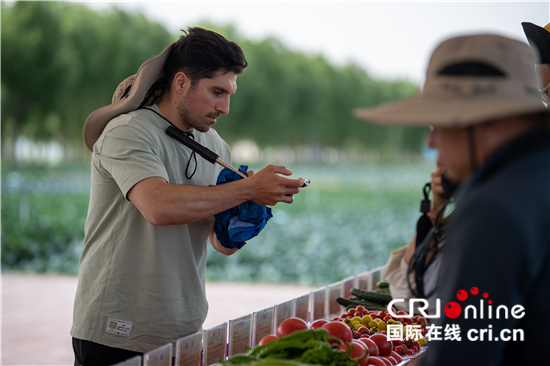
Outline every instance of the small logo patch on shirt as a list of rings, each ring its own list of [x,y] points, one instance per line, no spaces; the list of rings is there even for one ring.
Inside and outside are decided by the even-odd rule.
[[[125,337],[129,337],[133,323],[131,322],[116,319],[112,318],[109,318],[107,324],[106,332],[112,334],[119,335]]]

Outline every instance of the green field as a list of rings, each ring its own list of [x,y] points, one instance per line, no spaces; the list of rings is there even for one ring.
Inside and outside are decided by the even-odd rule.
[[[338,281],[346,277],[384,264],[392,250],[407,243],[413,235],[418,217],[422,186],[428,181],[433,164],[418,164],[345,166],[327,165],[290,166],[295,175],[311,179],[312,184],[297,195],[292,205],[280,203],[273,207],[273,217],[259,236],[249,241],[243,249],[231,257],[225,257],[212,250],[209,251],[207,278],[213,280],[252,282],[298,283],[305,285],[321,285]],[[15,168],[3,165],[2,173],[2,271],[26,271],[76,273],[83,240],[83,231],[89,196],[89,166],[71,166],[63,168],[53,168],[22,166]],[[256,171],[261,167],[250,167]]]

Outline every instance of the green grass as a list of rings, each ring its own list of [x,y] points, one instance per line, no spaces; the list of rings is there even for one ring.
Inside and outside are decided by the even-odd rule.
[[[414,233],[423,184],[428,181],[432,165],[428,164],[411,165],[325,166],[293,166],[294,175],[311,179],[311,185],[298,194],[291,205],[280,203],[273,207],[273,217],[259,236],[249,241],[243,249],[232,256],[226,257],[209,248],[207,271],[207,278],[211,280],[254,282],[297,283],[307,285],[321,285],[331,283],[386,263],[391,250],[407,243]],[[89,166],[76,166],[64,168],[24,167],[14,168],[2,166],[2,271],[15,271],[76,273],[79,257],[82,250],[84,226],[89,198]]]

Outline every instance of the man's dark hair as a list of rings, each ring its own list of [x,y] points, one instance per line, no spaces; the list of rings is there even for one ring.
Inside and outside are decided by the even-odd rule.
[[[197,84],[200,79],[207,78],[213,78],[215,73],[221,70],[228,72],[232,72],[239,74],[247,67],[248,63],[241,48],[234,42],[228,40],[219,34],[199,27],[190,27],[187,32],[182,30],[184,33],[175,44],[165,64],[164,68],[166,79],[166,87],[169,91],[175,75],[179,72],[183,72],[190,78],[192,87]]]

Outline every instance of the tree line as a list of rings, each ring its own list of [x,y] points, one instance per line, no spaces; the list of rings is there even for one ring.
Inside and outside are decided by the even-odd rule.
[[[2,2],[1,27],[1,123],[3,156],[9,159],[14,142],[22,135],[34,141],[56,141],[81,153],[81,158],[88,158],[82,139],[82,128],[87,117],[93,110],[110,103],[115,88],[126,77],[135,73],[144,61],[159,53],[181,34],[172,34],[162,25],[147,20],[143,14],[128,13],[115,8],[101,12],[92,10],[81,4],[58,2],[33,2],[21,1],[7,5]],[[321,56],[309,55],[290,49],[274,37],[252,42],[231,26],[221,27],[211,24],[196,24],[215,31],[236,42],[242,47],[250,65],[238,79],[239,91],[232,99],[230,114],[219,119],[216,129],[229,144],[248,138],[263,147],[299,145],[356,149],[420,151],[425,133],[423,128],[391,128],[365,123],[354,118],[351,113],[354,107],[373,105],[414,95],[418,86],[405,80],[382,80],[374,78],[364,69],[354,64],[335,66]]]

